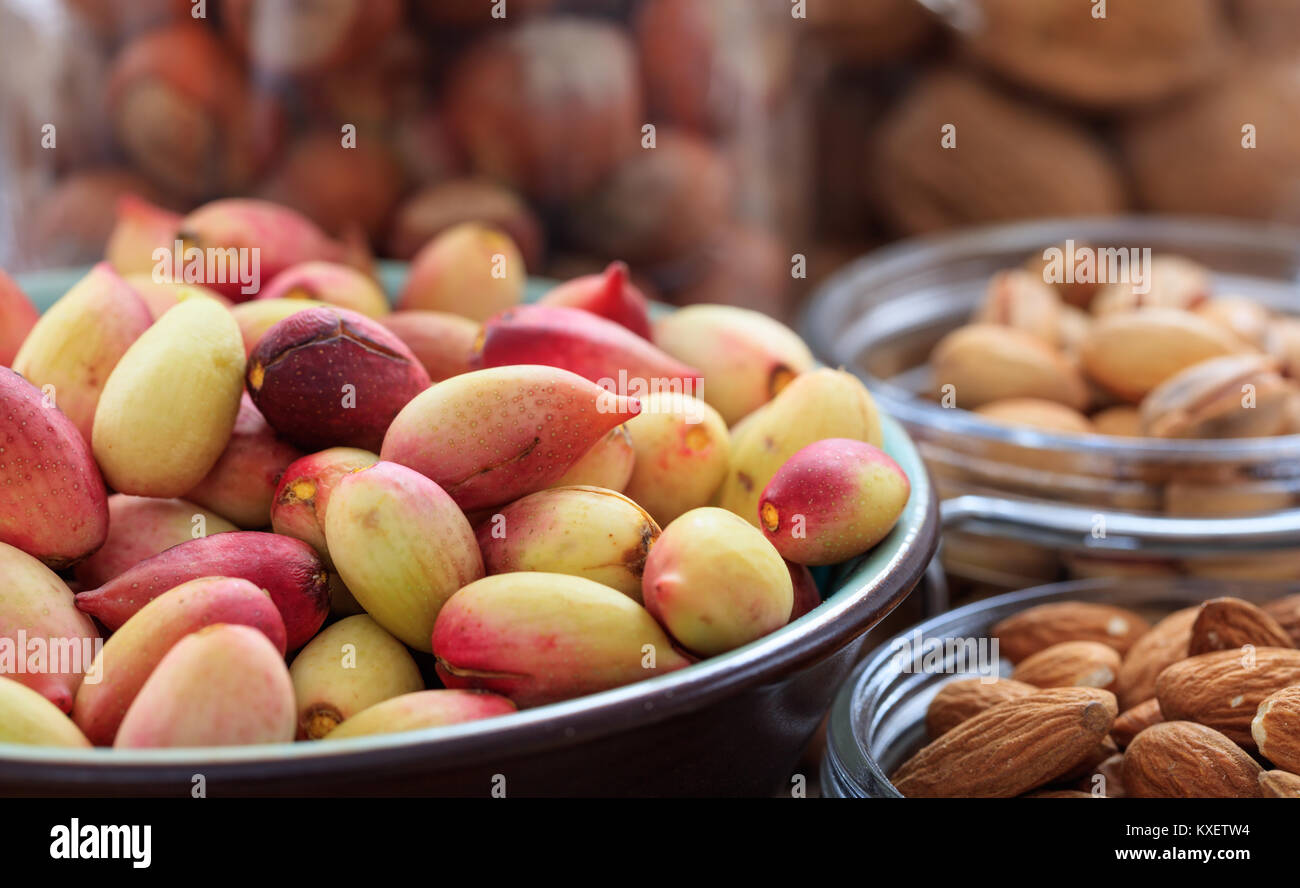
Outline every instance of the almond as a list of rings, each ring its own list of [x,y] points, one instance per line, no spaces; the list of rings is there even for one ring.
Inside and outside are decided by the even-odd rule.
[[[1165,668],[1187,656],[1192,626],[1199,614],[1199,608],[1191,607],[1170,614],[1134,643],[1126,655],[1117,676],[1116,691],[1122,709],[1129,709],[1155,696],[1155,680]]]
[[[1278,770],[1260,772],[1258,779],[1262,795],[1267,798],[1300,798],[1300,775]]]
[[[1055,789],[1053,790],[1044,790],[1031,793],[1022,797],[1024,798],[1094,798],[1094,796],[1087,792],[1069,789]]]
[[[1075,767],[1061,776],[1060,781],[1069,783],[1087,778],[1091,774],[1104,762],[1121,751],[1113,739],[1109,736],[1104,738],[1089,754],[1086,758]]]
[[[1127,747],[1136,735],[1146,728],[1163,721],[1163,716],[1157,699],[1152,698],[1136,706],[1125,710],[1119,714],[1111,731],[1111,736],[1121,748]]]
[[[1300,650],[1262,647],[1206,653],[1185,659],[1166,668],[1157,679],[1156,693],[1165,720],[1195,721],[1220,731],[1245,749],[1254,750],[1255,741],[1251,734],[1251,722],[1264,699],[1275,692],[1300,682]]]
[[[1189,643],[1189,655],[1196,655],[1213,651],[1235,650],[1247,645],[1259,647],[1294,647],[1288,633],[1274,618],[1257,606],[1238,598],[1222,597],[1204,602],[1193,626]]]
[[[1288,633],[1292,641],[1292,646],[1300,646],[1300,594],[1294,594],[1265,603],[1260,608],[1275,619]]]
[[[1001,655],[1016,663],[1050,646],[1068,641],[1093,641],[1108,645],[1123,654],[1151,628],[1148,622],[1132,611],[1109,605],[1080,602],[1061,602],[1032,607],[994,625],[991,633],[998,638]]]
[[[1300,772],[1300,685],[1294,685],[1271,694],[1261,702],[1251,725],[1251,733],[1260,753],[1276,766],[1290,772]]]
[[[1203,725],[1186,721],[1171,721],[1154,725],[1141,732],[1132,742],[1125,753],[1122,775],[1125,790],[1131,798],[1224,798],[1259,797],[1261,793],[1258,778],[1262,769],[1250,756],[1221,733]]]
[[[892,783],[907,797],[1015,797],[1036,788],[1071,770],[1093,752],[1110,728],[1118,709],[1112,693],[1090,688],[1058,688],[998,704],[969,719],[927,745],[898,769]]]
[[[1080,791],[1100,794],[1107,798],[1123,798],[1128,796],[1123,781],[1122,770],[1125,756],[1122,752],[1112,755],[1093,768],[1089,773],[1079,778],[1073,786]]]
[[[992,706],[1011,700],[1037,693],[1039,689],[1033,685],[1010,679],[1000,679],[990,682],[980,678],[951,681],[945,684],[932,699],[926,715],[926,725],[928,736],[933,739]]]
[[[1031,656],[1019,664],[1012,673],[1013,679],[1043,688],[1084,686],[1089,687],[1108,688],[1113,685],[1121,663],[1120,654],[1109,646],[1094,641],[1070,641],[1054,645]]]

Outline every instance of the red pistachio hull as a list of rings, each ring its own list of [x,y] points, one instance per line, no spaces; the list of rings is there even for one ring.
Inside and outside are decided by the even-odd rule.
[[[271,507],[271,522],[274,532],[304,541],[314,548],[329,571],[334,569],[324,532],[325,512],[332,490],[339,480],[354,470],[373,465],[379,458],[373,453],[359,448],[332,448],[300,458],[286,468],[274,491]]]
[[[651,335],[648,302],[639,289],[630,282],[628,266],[622,262],[613,262],[600,274],[587,275],[573,279],[556,287],[543,296],[538,304],[575,308],[583,310],[619,324],[649,341]]]
[[[242,397],[238,414],[230,441],[215,464],[202,481],[185,495],[188,500],[210,509],[244,529],[260,529],[270,525],[272,499],[278,480],[289,464],[302,456],[302,452],[277,436],[245,392]]]
[[[19,287],[4,271],[0,269],[0,366],[10,366],[22,343],[37,321],[39,315]]]
[[[289,649],[297,649],[313,636],[328,615],[329,597],[326,572],[309,544],[276,534],[254,532],[231,532],[182,543],[140,563],[97,589],[77,594],[77,607],[100,620],[109,629],[118,629],[148,603],[181,583],[201,577],[220,576],[246,579],[268,592],[283,619]]]
[[[107,582],[140,562],[176,545],[201,537],[237,530],[236,526],[217,514],[185,500],[134,496],[120,493],[108,496],[109,530],[104,545],[92,555],[79,563],[74,570],[77,581],[83,589],[93,589]]]
[[[282,656],[286,648],[284,625],[274,605],[263,590],[247,580],[208,575],[173,587],[145,606],[104,644],[76,695],[72,717],[91,742],[97,745],[110,745],[135,698],[156,667],[178,641],[204,627],[216,624],[239,624],[259,630]]]
[[[45,406],[43,393],[9,368],[0,368],[0,416],[5,417],[0,447],[0,541],[16,547],[57,569],[73,564],[100,548],[108,534],[107,492],[85,439],[71,421],[54,406]]]
[[[567,369],[593,382],[610,380],[617,384],[621,377],[646,385],[658,380],[661,385],[676,382],[679,390],[690,394],[698,389],[701,377],[697,370],[677,360],[622,325],[579,309],[550,305],[524,305],[502,312],[485,324],[476,361],[478,366],[491,367],[515,364],[539,364]]]

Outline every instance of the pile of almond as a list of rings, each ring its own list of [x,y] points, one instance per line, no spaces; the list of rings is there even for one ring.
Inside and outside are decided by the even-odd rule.
[[[1258,605],[1234,597],[1217,598],[1167,615],[1153,625],[1137,613],[1114,606],[1081,601],[1038,605],[997,623],[990,632],[999,640],[1000,654],[1016,666],[1010,678],[954,680],[944,685],[932,701],[925,720],[930,742],[897,769],[890,780],[907,797],[1133,797],[1144,798],[1300,797],[1300,593]]]

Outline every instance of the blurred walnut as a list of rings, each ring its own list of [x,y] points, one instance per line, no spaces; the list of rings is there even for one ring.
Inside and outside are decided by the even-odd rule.
[[[875,156],[871,167],[872,183],[886,217],[903,233],[917,233],[976,223],[1044,216],[1101,215],[1119,212],[1126,206],[1123,185],[1111,158],[1089,131],[1048,111],[1011,99],[979,81],[955,72],[940,72],[919,83],[888,116],[876,134]]]
[[[1147,209],[1166,213],[1215,214],[1292,222],[1300,222],[1300,65],[1295,59],[1245,67],[1211,89],[1161,111],[1133,118],[1124,138],[1125,153],[1139,195]]]
[[[1228,28],[1218,0],[1122,0],[1105,4],[1105,18],[1094,18],[1095,3],[1085,0],[975,0],[980,13],[977,26],[966,36],[965,45],[973,56],[1003,76],[1066,101],[1096,108],[1111,108],[1159,101],[1211,79],[1226,60]]]

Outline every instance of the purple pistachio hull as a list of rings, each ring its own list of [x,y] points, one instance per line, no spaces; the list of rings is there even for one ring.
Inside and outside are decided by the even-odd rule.
[[[248,362],[247,386],[259,410],[280,436],[303,450],[312,451],[335,446],[351,446],[377,451],[392,420],[412,398],[430,386],[429,374],[400,339],[377,322],[346,309],[320,308],[297,313],[274,325],[259,341]]]

